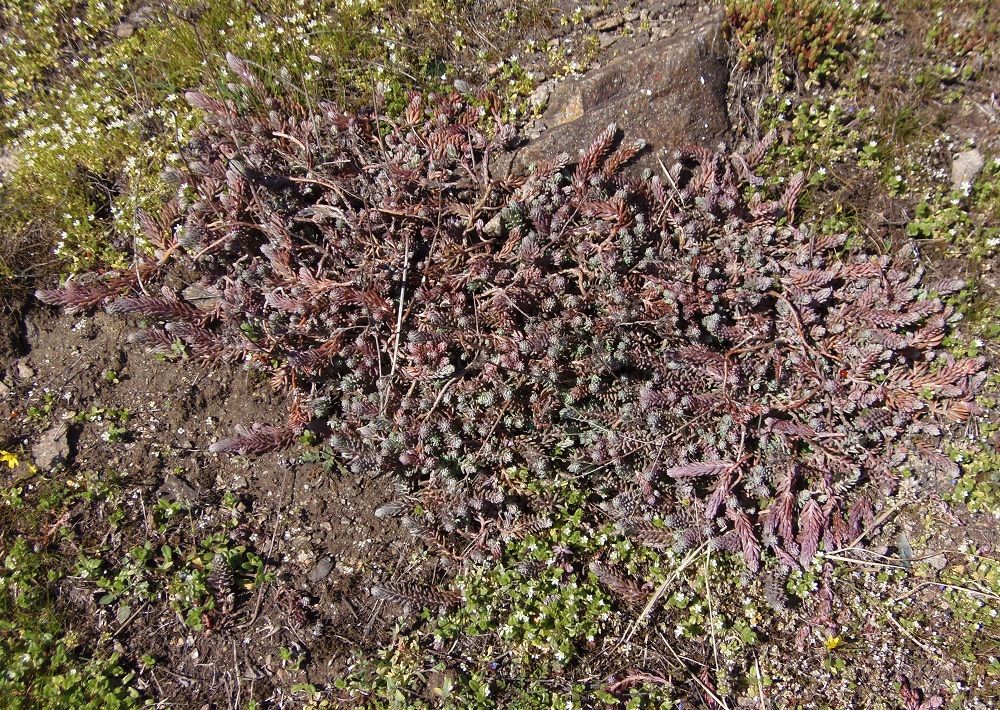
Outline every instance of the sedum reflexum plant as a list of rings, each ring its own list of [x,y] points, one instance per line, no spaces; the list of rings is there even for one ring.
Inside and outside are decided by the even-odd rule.
[[[260,111],[238,111],[235,103],[193,92],[187,99],[211,117],[184,152],[184,167],[171,174],[180,195],[158,218],[143,220],[152,250],[126,269],[38,293],[43,301],[76,310],[98,306],[157,322],[134,338],[155,352],[203,361],[243,363],[269,375],[274,387],[292,393],[288,420],[252,425],[212,448],[248,454],[289,446],[308,428],[353,470],[393,474],[400,483],[396,500],[378,513],[402,515],[411,532],[448,560],[497,558],[506,543],[546,528],[549,503],[544,488],[526,483],[570,474],[589,495],[583,507],[599,523],[613,521],[645,544],[683,548],[703,544],[741,553],[752,572],[767,554],[793,568],[808,563],[820,548],[846,545],[861,533],[880,497],[894,488],[901,465],[945,463],[923,440],[943,421],[964,421],[978,413],[972,398],[982,378],[980,359],[955,360],[939,347],[954,316],[940,298],[962,284],[927,280],[911,244],[892,254],[874,254],[792,222],[803,178],[799,175],[776,200],[762,196],[755,171],[773,137],[742,153],[685,149],[665,175],[637,178],[621,171],[643,146],[623,143],[612,125],[574,163],[564,154],[524,175],[494,176],[490,164],[517,139],[491,94],[414,96],[401,118],[345,113],[327,102],[310,109],[278,103],[239,58],[229,64]],[[625,578],[598,554],[565,564],[587,569],[627,603],[641,606],[642,582]],[[379,587],[381,597],[413,600],[412,589]],[[455,603],[458,594],[434,594],[435,603]]]

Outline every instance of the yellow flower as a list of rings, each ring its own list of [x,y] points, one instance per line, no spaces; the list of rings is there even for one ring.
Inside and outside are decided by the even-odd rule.
[[[0,450],[0,463],[6,463],[9,468],[13,469],[17,467],[19,463],[19,460],[16,455],[5,450]]]

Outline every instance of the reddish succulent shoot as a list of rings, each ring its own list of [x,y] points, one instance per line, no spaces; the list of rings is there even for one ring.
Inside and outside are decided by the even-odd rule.
[[[497,555],[503,543],[545,518],[545,503],[513,491],[502,472],[520,466],[543,478],[567,467],[594,491],[594,503],[642,487],[643,494],[619,520],[637,532],[653,514],[671,516],[674,545],[712,544],[741,553],[754,571],[769,550],[787,565],[806,564],[821,549],[853,540],[871,515],[871,503],[894,487],[899,466],[922,452],[914,442],[932,418],[962,421],[975,415],[981,360],[953,360],[939,348],[954,313],[939,298],[961,284],[927,282],[912,246],[886,257],[846,246],[844,238],[792,224],[805,179],[797,176],[775,200],[764,197],[756,170],[774,136],[742,152],[681,149],[667,175],[639,178],[621,172],[641,147],[621,144],[613,125],[571,166],[564,155],[526,175],[490,179],[488,161],[514,139],[513,129],[500,123],[496,96],[414,96],[401,119],[341,113],[334,105],[259,114],[199,93],[187,97],[208,113],[208,124],[187,148],[182,178],[194,196],[163,236],[159,260],[136,256],[141,284],[125,273],[38,294],[43,301],[75,310],[107,303],[111,312],[141,316],[162,324],[140,337],[160,353],[179,340],[192,360],[246,362],[298,397],[307,409],[284,423],[256,426],[213,445],[212,451],[251,454],[290,446],[311,416],[329,426],[328,446],[354,471],[393,474],[406,484],[393,514],[426,510],[409,528],[441,554]],[[642,591],[599,560],[594,573],[631,598]],[[219,297],[206,307],[189,303],[175,286],[180,278]],[[232,56],[228,64],[254,94],[265,91],[248,66]],[[420,596],[384,587],[383,599]]]

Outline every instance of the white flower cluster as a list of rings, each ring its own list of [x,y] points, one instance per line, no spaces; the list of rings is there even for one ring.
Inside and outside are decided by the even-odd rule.
[[[198,18],[196,32],[189,21],[164,17],[134,30],[130,36],[115,38],[114,28],[127,19],[125,0],[93,0],[82,9],[66,0],[43,0],[0,15],[11,30],[0,33],[0,61],[10,68],[0,78],[0,120],[10,151],[17,154],[16,170],[4,180],[35,196],[33,201],[50,207],[55,218],[64,213],[55,252],[62,258],[78,262],[78,251],[94,251],[109,229],[138,238],[137,209],[153,207],[165,192],[159,178],[165,166],[178,162],[178,147],[185,143],[200,117],[183,101],[183,91],[200,83],[229,85],[235,79],[221,58],[229,51],[248,60],[265,78],[285,91],[315,93],[319,81],[332,79],[326,67],[350,65],[360,58],[344,54],[360,38],[371,36],[374,55],[387,59],[357,69],[382,75],[403,65],[400,55],[401,30],[386,25],[376,13],[379,0],[329,0],[319,3],[297,0],[248,3],[244,0],[226,0]],[[87,184],[95,179],[114,182],[107,192],[112,225],[95,218],[99,209]]]

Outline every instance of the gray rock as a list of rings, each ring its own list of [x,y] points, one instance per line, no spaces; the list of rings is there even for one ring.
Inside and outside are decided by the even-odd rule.
[[[730,130],[725,101],[728,76],[722,12],[716,11],[696,18],[670,38],[659,40],[575,79],[571,78],[555,86],[542,119],[549,129],[508,158],[494,161],[495,174],[504,175],[512,162],[521,169],[564,152],[574,156],[588,147],[609,124],[616,123],[629,140],[645,139],[650,146],[634,163],[636,169],[649,168],[660,173],[659,161],[670,164],[669,152],[680,145],[695,144],[713,147],[726,138]]]
[[[529,97],[528,102],[530,107],[534,110],[539,112],[545,109],[547,105],[552,92],[552,85],[549,83],[543,83],[536,87],[536,88]]]
[[[666,19],[677,13],[678,10],[686,5],[686,0],[667,0],[662,2],[651,4],[649,8],[649,15],[654,19]]]
[[[126,22],[122,22],[115,30],[116,37],[123,39],[130,37],[135,32],[135,27],[133,24]]]
[[[155,16],[157,12],[157,8],[156,3],[149,2],[141,5],[128,15],[127,21],[134,26],[143,26],[149,23]]]
[[[599,38],[601,48],[606,48],[611,46],[618,41],[618,37],[615,35],[607,33],[602,33]]]
[[[536,120],[528,123],[524,129],[524,134],[527,139],[532,140],[538,138],[543,133],[546,128],[546,123]]]
[[[35,375],[35,370],[24,360],[20,360],[17,362],[16,369],[18,378],[24,380],[31,380]]]
[[[44,332],[40,322],[40,318],[30,316],[25,318],[23,326],[24,328],[23,338],[26,343],[31,344],[37,342],[42,337]]]
[[[483,230],[485,235],[492,237],[496,237],[502,235],[502,224],[499,212],[485,225]]]
[[[926,559],[926,562],[933,568],[938,571],[943,570],[947,565],[948,561],[945,555],[939,553]]]
[[[951,173],[952,186],[953,190],[964,190],[973,185],[985,167],[985,158],[980,151],[974,149],[957,154],[953,161]]]
[[[13,393],[12,389],[4,382],[0,379],[0,400],[5,400],[9,398]]]
[[[18,160],[17,155],[11,148],[5,147],[0,152],[0,182],[3,182],[5,176],[14,172],[18,166]]]
[[[157,491],[157,495],[162,498],[166,498],[172,502],[178,502],[188,504],[195,502],[198,498],[198,494],[197,490],[183,479],[173,474],[168,474]]]
[[[320,581],[328,576],[334,567],[334,562],[333,558],[326,556],[319,560],[307,575],[307,579],[311,582],[316,582]]]
[[[36,465],[41,469],[47,471],[59,465],[65,465],[70,459],[70,448],[68,435],[69,431],[67,423],[61,423],[44,432],[32,449],[32,457]]]
[[[221,295],[217,290],[207,288],[197,283],[188,286],[181,291],[182,298],[200,310],[207,312],[214,310],[217,304],[221,302]]]

